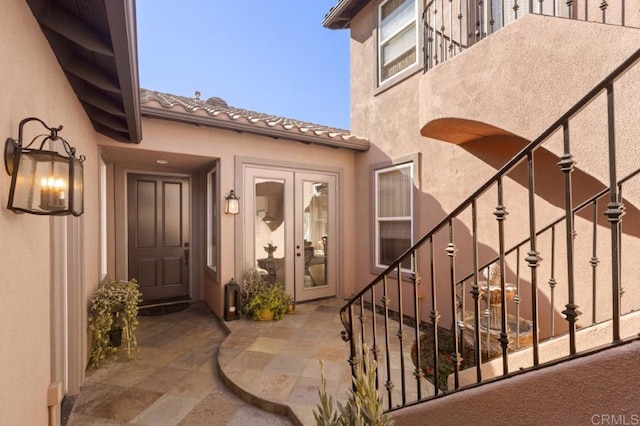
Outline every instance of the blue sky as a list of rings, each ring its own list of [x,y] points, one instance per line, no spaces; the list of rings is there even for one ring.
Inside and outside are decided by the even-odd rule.
[[[323,17],[339,0],[278,0],[274,1],[254,0],[136,0],[137,11],[140,84],[142,88],[191,97],[197,89],[204,99],[214,96],[222,98],[231,106],[342,128],[349,129],[349,30],[328,30],[321,25]]]

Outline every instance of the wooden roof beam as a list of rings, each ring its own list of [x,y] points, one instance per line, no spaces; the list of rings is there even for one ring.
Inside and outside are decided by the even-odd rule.
[[[78,18],[65,10],[53,4],[49,4],[38,13],[37,18],[40,23],[51,30],[82,47],[90,51],[112,58],[114,57],[113,49],[98,36],[95,31]]]

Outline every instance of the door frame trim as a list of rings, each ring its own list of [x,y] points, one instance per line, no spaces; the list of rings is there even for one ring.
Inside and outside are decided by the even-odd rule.
[[[181,173],[166,173],[154,172],[147,170],[140,170],[125,168],[127,169],[121,169],[123,173],[123,197],[122,201],[124,209],[124,214],[122,219],[123,245],[123,254],[122,269],[128,277],[129,263],[129,248],[128,208],[128,180],[130,174],[186,178],[189,183],[189,228],[188,233],[190,244],[191,258],[195,259],[200,255],[199,250],[199,244],[193,244],[194,231],[194,227],[193,223],[194,219],[194,198],[193,175]],[[194,262],[190,262],[189,267],[189,290],[188,297],[193,300],[195,294],[199,294],[198,290],[199,286],[194,281],[195,275],[193,271]]]
[[[344,243],[342,228],[344,221],[342,181],[344,172],[343,167],[325,166],[317,164],[293,162],[243,156],[235,156],[235,163],[234,167],[235,173],[233,184],[240,199],[246,199],[245,189],[245,169],[249,167],[268,168],[294,172],[327,173],[336,174],[336,232],[337,236],[336,253],[337,264],[336,271],[336,297],[341,297],[343,285],[342,281],[344,270],[342,255]],[[243,276],[246,235],[245,226],[235,226],[235,258],[234,266],[235,276]]]

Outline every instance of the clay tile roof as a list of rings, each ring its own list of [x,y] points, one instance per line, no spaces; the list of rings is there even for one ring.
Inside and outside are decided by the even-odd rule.
[[[169,94],[140,88],[142,111],[144,115],[187,122],[214,127],[224,128],[309,143],[314,143],[336,147],[348,148],[360,151],[365,151],[369,149],[369,142],[365,139],[356,137],[346,130],[321,125],[278,116],[261,113],[229,106],[223,99],[216,97],[211,97],[206,100],[201,100],[198,92],[194,98]]]

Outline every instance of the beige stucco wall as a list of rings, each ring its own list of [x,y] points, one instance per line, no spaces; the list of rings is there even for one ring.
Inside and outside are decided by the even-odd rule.
[[[17,215],[3,207],[0,211],[0,227],[2,234],[0,241],[0,287],[3,295],[0,310],[0,394],[0,416],[3,424],[47,424],[47,390],[51,382],[52,347],[58,343],[50,340],[52,277],[53,263],[53,249],[59,246],[59,242],[50,240],[50,230],[53,222],[50,218],[26,214]],[[8,0],[3,3],[0,18],[0,50],[5,61],[0,70],[0,92],[4,100],[0,104],[0,130],[3,140],[8,137],[17,138],[19,122],[25,117],[36,116],[51,126],[64,125],[60,135],[77,148],[77,152],[87,157],[84,167],[85,191],[85,215],[78,219],[69,217],[69,228],[76,228],[75,233],[79,238],[79,267],[68,273],[80,280],[82,306],[75,306],[86,319],[86,303],[98,281],[98,164],[96,135],[83,110],[26,3],[21,0]],[[11,178],[3,171],[0,178],[0,203],[6,206]],[[82,348],[81,360],[70,366],[75,376],[81,376],[86,364],[86,348]],[[31,122],[24,129],[29,140],[44,130]],[[75,341],[86,342],[86,337],[75,335],[69,338]],[[79,327],[86,333],[86,323]]]
[[[531,15],[517,20],[461,54],[424,74],[419,65],[388,85],[377,88],[375,77],[376,49],[376,2],[370,2],[351,23],[351,74],[352,132],[371,140],[372,150],[357,157],[356,181],[371,182],[371,166],[417,153],[422,154],[417,238],[421,236],[489,178],[529,140],[533,139],[637,49],[640,39],[639,29]],[[604,149],[606,142],[606,98],[602,96],[571,122],[572,152],[576,161],[574,203],[582,201],[608,182],[608,163]],[[637,125],[640,112],[634,100],[640,66],[616,83],[616,112],[619,171],[621,176],[637,167],[638,149],[633,138],[640,130]],[[560,217],[563,212],[562,175],[557,166],[558,156],[562,153],[560,139],[555,137],[547,143],[536,159],[537,192],[536,209],[538,228]],[[526,168],[521,167],[505,178],[506,248],[511,247],[528,236]],[[591,323],[591,269],[588,264],[592,241],[590,213],[577,216],[576,294],[583,326]],[[370,267],[373,229],[371,209],[372,192],[358,191],[358,206],[364,206],[357,227],[357,289],[361,288],[375,277]],[[481,263],[498,253],[495,187],[479,200],[478,232]],[[599,221],[598,232],[598,310],[600,321],[611,313],[610,262],[606,259],[610,250],[610,232],[605,221]],[[550,290],[547,282],[550,276],[551,242],[549,233],[537,243],[543,260],[538,270],[540,309],[546,313],[540,317],[541,337],[550,334]],[[438,133],[424,127],[439,120],[459,120],[480,131],[476,140],[458,145],[420,136]],[[566,240],[563,229],[558,229],[556,237],[556,333],[565,329],[565,322],[559,313],[567,302],[566,252],[559,248]],[[467,275],[471,269],[470,215],[467,211],[456,225],[456,276]],[[441,326],[451,325],[447,256],[444,251],[447,242],[445,234],[435,242],[439,252],[437,276],[442,284],[440,295]],[[627,212],[623,253],[632,253],[640,248],[636,233],[632,231],[637,220],[637,209],[631,207]],[[523,296],[530,294],[530,272],[524,260],[528,246],[521,251],[520,266]],[[623,313],[640,306],[639,293],[627,291],[623,299]],[[632,257],[627,256],[622,276],[631,277],[640,273]],[[638,196],[635,183],[625,188],[625,202],[629,208]],[[511,255],[507,264],[509,280],[514,280],[518,261]],[[426,286],[422,320],[427,320],[430,311],[429,292]],[[521,315],[530,318],[530,301],[523,298]],[[423,262],[420,270],[428,286],[428,265]],[[607,201],[600,201],[600,212]]]
[[[218,175],[220,192],[218,202],[223,209],[224,198],[232,188],[241,198],[241,209],[243,196],[241,178],[236,167],[236,158],[252,158],[270,165],[278,164],[282,166],[295,168],[299,166],[321,170],[337,170],[340,174],[339,192],[340,240],[341,265],[339,271],[338,297],[350,294],[353,290],[354,265],[349,259],[354,259],[355,241],[355,184],[353,173],[355,152],[349,150],[333,148],[225,130],[196,126],[164,120],[143,118],[143,141],[138,145],[123,146],[104,139],[102,144],[112,146],[118,146],[122,149],[141,150],[203,156],[213,160],[218,159]],[[242,215],[234,216],[220,213],[220,229],[218,275],[220,283],[213,274],[205,272],[205,262],[193,270],[192,278],[199,289],[198,294],[191,294],[194,299],[204,298],[218,316],[222,316],[224,284],[232,278],[238,280],[241,276],[243,267],[241,263],[237,230],[242,226]],[[205,181],[200,170],[193,170],[194,176],[193,182],[200,182],[201,189],[195,194],[199,199],[193,200],[200,209],[197,222],[202,229],[194,237],[193,249],[199,247],[201,253],[193,252],[193,256],[204,259],[204,244],[195,245],[197,239],[206,239],[205,222]],[[116,248],[116,259],[125,259],[125,239],[116,237],[120,242]],[[116,268],[119,274],[126,274],[123,262]],[[116,231],[124,237],[125,227],[116,225]],[[125,192],[116,190],[116,197],[123,197]],[[148,171],[161,173],[163,168],[155,168]],[[127,217],[122,206],[121,217]]]
[[[525,424],[578,425],[637,424],[640,420],[638,382],[640,375],[636,365],[640,350],[640,340],[623,346],[547,368],[464,391],[429,402],[393,412],[394,423],[405,426],[429,424],[446,425],[472,424],[477,425],[516,425]]]

